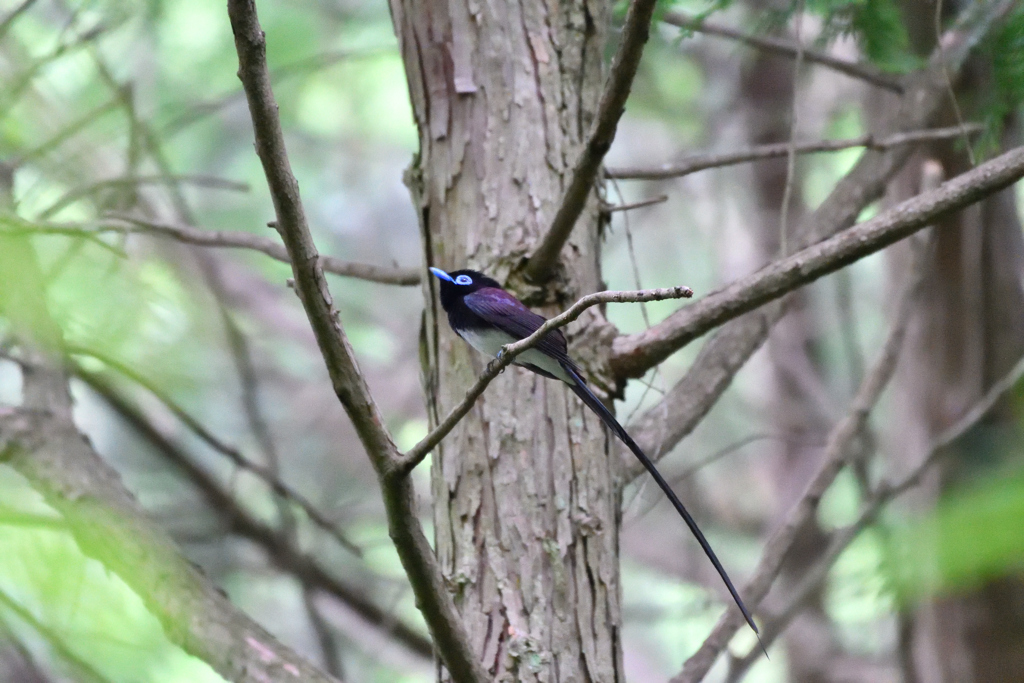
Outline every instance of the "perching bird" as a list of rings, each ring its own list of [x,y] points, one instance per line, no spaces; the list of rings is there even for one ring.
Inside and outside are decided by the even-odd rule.
[[[431,266],[430,270],[440,281],[440,299],[453,331],[477,350],[490,357],[496,357],[505,345],[524,339],[537,330],[547,320],[529,309],[492,279],[474,270],[460,270],[449,273]],[[579,369],[567,354],[567,343],[561,331],[556,329],[545,335],[538,344],[519,355],[513,362],[546,377],[564,381],[573,391],[632,452],[649,472],[683,519],[720,575],[748,624],[756,634],[758,628],[712,548],[692,517],[651,461],[583,380]]]

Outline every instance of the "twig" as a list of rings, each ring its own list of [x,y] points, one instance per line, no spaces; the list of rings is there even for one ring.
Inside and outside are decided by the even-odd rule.
[[[101,118],[108,113],[117,108],[118,102],[116,97],[86,113],[64,128],[51,138],[35,148],[27,151],[8,162],[12,167],[16,168],[35,158],[45,155],[76,135],[88,126]]]
[[[525,273],[528,279],[536,283],[546,281],[551,275],[560,253],[584,207],[599,173],[601,164],[614,139],[650,30],[650,23],[657,0],[631,0],[622,31],[620,44],[613,61],[610,75],[603,91],[593,125],[588,134],[586,143],[574,169],[562,200],[551,224],[526,266]]]
[[[315,72],[332,66],[345,60],[367,59],[396,54],[395,47],[373,47],[360,50],[332,50],[302,58],[271,70],[271,81],[278,85],[295,76],[305,72]],[[162,135],[173,136],[207,116],[211,115],[235,102],[244,100],[244,92],[240,90],[235,92],[226,93],[213,100],[201,102],[170,120],[161,130]]]
[[[820,465],[803,495],[788,514],[784,523],[766,545],[754,574],[742,593],[747,604],[756,607],[768,592],[781,569],[783,560],[797,538],[801,529],[813,517],[823,496],[846,463],[850,445],[855,441],[866,423],[870,413],[893,375],[906,332],[912,308],[923,281],[924,259],[922,254],[900,296],[893,323],[878,359],[859,387],[846,415],[830,432]],[[738,611],[730,609],[726,612],[695,654],[687,660],[680,675],[673,679],[673,683],[680,683],[701,680],[742,623],[742,617]]]
[[[418,518],[413,487],[408,477],[389,475],[401,457],[355,360],[354,355],[336,312],[315,245],[308,228],[296,180],[291,171],[266,61],[266,43],[253,0],[228,0],[228,12],[239,60],[239,76],[245,90],[254,130],[256,151],[262,164],[275,209],[276,226],[286,246],[293,271],[295,288],[316,338],[334,390],[356,430],[380,482],[391,538],[413,589],[417,604],[429,628],[439,655],[455,681],[485,683],[489,680],[456,610],[433,551]]]
[[[193,227],[153,221],[132,215],[117,213],[111,213],[106,218],[119,222],[115,224],[102,224],[92,229],[78,224],[21,222],[25,233],[58,234],[73,236],[93,236],[108,232],[120,233],[129,232],[169,238],[188,244],[214,248],[239,248],[257,251],[285,263],[290,263],[286,248],[274,240],[251,233],[240,231],[212,231]],[[420,272],[415,269],[390,269],[372,265],[348,262],[329,256],[319,256],[322,270],[336,275],[395,285],[414,285],[420,283]]]
[[[688,155],[677,162],[654,167],[613,168],[605,170],[607,177],[621,179],[657,179],[676,178],[704,170],[759,160],[786,156],[790,147],[789,143],[773,143],[730,152]],[[949,139],[962,136],[965,130],[970,133],[978,133],[984,129],[980,124],[968,123],[964,127],[958,126],[899,133],[881,138],[869,134],[854,138],[839,140],[827,140],[793,145],[795,154],[803,154],[838,151],[856,147],[862,147],[873,150],[886,150],[894,147],[928,141]]]
[[[794,295],[787,296],[729,322],[703,345],[695,362],[659,404],[647,411],[637,425],[630,425],[630,432],[645,451],[655,460],[659,459],[695,428],[721,397],[736,373],[763,343],[792,300]],[[944,38],[948,49],[941,53],[934,52],[927,68],[905,78],[906,91],[885,128],[890,131],[916,131],[927,127],[945,94],[944,82],[936,64],[946,64],[952,73],[958,73],[972,48],[996,21],[1014,6],[1013,0],[988,0],[973,5],[960,16]],[[836,185],[825,201],[803,218],[794,240],[801,248],[825,239],[851,226],[864,208],[882,195],[889,181],[909,158],[910,148],[903,146],[863,155],[856,165]],[[632,476],[637,476],[635,459],[626,459],[621,466]],[[641,375],[644,367],[637,367],[635,376]]]
[[[669,12],[661,19],[666,23],[693,31],[737,41],[751,47],[782,56],[795,58],[800,48],[789,41],[772,37],[755,36],[677,12]],[[804,58],[807,62],[815,63],[894,92],[903,93],[903,87],[898,78],[885,74],[869,64],[849,62],[812,49],[803,48]]]
[[[35,513],[29,513],[4,504],[0,504],[0,526],[13,526],[41,530],[68,531],[68,525],[59,517]]]
[[[234,181],[214,176],[196,175],[179,175],[168,178],[162,174],[152,176],[133,176],[103,180],[88,184],[70,191],[61,197],[37,216],[41,220],[46,220],[67,206],[82,198],[108,188],[127,187],[135,187],[146,184],[175,183],[187,183],[200,187],[239,192],[248,192],[250,188],[247,183]]]
[[[145,389],[156,398],[184,425],[217,452],[225,456],[236,466],[255,475],[265,483],[277,497],[293,502],[300,507],[314,524],[326,532],[342,546],[357,556],[362,556],[362,549],[346,537],[337,524],[322,514],[312,502],[283,482],[271,469],[250,460],[236,448],[221,440],[153,383],[129,367],[103,353],[83,348],[68,347],[68,354],[93,357]],[[80,366],[76,366],[71,369],[82,379],[95,388],[105,382],[98,373],[92,372]]]
[[[616,339],[613,346],[612,366],[620,377],[638,376],[682,346],[721,324],[900,240],[928,225],[943,214],[961,209],[1014,183],[1024,175],[1024,147],[1018,147],[943,184],[933,191],[922,193],[887,210],[870,220],[776,262],[680,310],[649,330]]]
[[[804,0],[797,0],[797,6],[795,10],[796,21],[795,38],[797,45],[797,51],[793,68],[793,90],[791,102],[790,125],[790,131],[786,154],[786,177],[780,213],[779,255],[785,257],[789,252],[788,244],[789,230],[789,217],[795,180],[796,165],[796,139],[799,127],[799,108],[798,104],[799,80],[805,55],[805,48],[802,41],[801,30],[803,22]]]
[[[170,439],[135,405],[113,387],[94,376],[82,376],[83,380],[125,423],[145,440],[195,487],[209,508],[222,518],[232,533],[250,540],[265,550],[270,561],[282,570],[292,574],[302,583],[319,589],[336,598],[367,622],[381,628],[411,651],[423,657],[432,657],[432,644],[417,630],[406,625],[372,601],[365,588],[350,583],[329,573],[316,559],[304,553],[275,529],[252,515],[189,453]]]
[[[962,131],[963,140],[971,167],[976,166],[976,160],[973,148],[970,144],[965,127],[966,125],[956,95],[955,89],[948,69],[944,63],[942,70],[955,118]],[[936,44],[936,49],[941,53],[943,49],[942,40],[942,26],[943,0],[936,0],[936,6],[934,14],[934,28]]]
[[[606,205],[603,209],[606,213],[623,212],[658,204],[668,201],[668,195],[659,195],[659,196],[643,200],[637,202],[614,205]]]
[[[872,495],[854,523],[835,533],[828,547],[811,570],[806,573],[793,592],[787,604],[775,617],[766,621],[762,630],[762,641],[769,646],[796,614],[807,597],[827,578],[830,567],[857,536],[874,521],[881,509],[894,499],[920,483],[922,477],[947,452],[943,449],[979,422],[998,400],[1024,377],[1024,358],[1014,368],[989,389],[981,399],[957,421],[932,440],[919,464],[899,482],[881,484]],[[742,675],[760,656],[760,650],[753,647],[749,653],[731,662],[727,681],[738,681]]]
[[[23,348],[23,409],[12,415],[0,415],[0,433],[7,437],[0,458],[28,481],[49,507],[62,516],[80,550],[120,577],[161,624],[168,639],[193,656],[203,660],[226,679],[240,683],[280,683],[297,679],[319,683],[335,681],[283,644],[239,610],[187,560],[164,531],[152,523],[120,479],[78,431],[73,421],[67,375],[56,351],[62,344],[60,331],[47,310],[40,271],[25,239],[4,236],[0,256],[0,271],[18,257],[18,270],[25,282],[4,305],[7,312],[30,313],[37,346],[25,344]],[[34,300],[35,304],[29,312],[22,308]],[[16,322],[30,322],[20,316]]]
[[[634,303],[693,297],[690,287],[678,286],[673,288],[632,291],[603,291],[584,296],[564,312],[548,320],[531,335],[514,343],[503,346],[498,358],[490,361],[484,372],[458,405],[426,436],[403,456],[395,466],[395,473],[403,476],[415,468],[458,423],[468,412],[493,379],[512,363],[517,356],[536,345],[546,334],[575,320],[588,308],[596,305],[610,303]]]

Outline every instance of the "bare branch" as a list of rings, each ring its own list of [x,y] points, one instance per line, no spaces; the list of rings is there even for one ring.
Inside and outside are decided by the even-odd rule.
[[[528,279],[536,283],[546,281],[551,275],[560,253],[583,209],[597,179],[602,162],[613,141],[648,37],[656,0],[631,0],[621,35],[621,41],[613,61],[610,75],[601,97],[595,119],[582,152],[574,168],[567,188],[551,225],[527,264],[525,272]]]
[[[142,600],[148,610],[160,621],[169,640],[205,662],[227,679],[239,683],[292,683],[296,678],[319,683],[334,681],[276,639],[237,609],[187,560],[166,533],[154,525],[117,476],[76,429],[71,412],[71,399],[61,358],[57,352],[61,344],[60,331],[46,310],[42,279],[29,244],[21,238],[0,235],[0,271],[10,272],[14,259],[27,282],[4,301],[5,314],[20,335],[32,336],[36,343],[23,345],[23,407],[0,416],[0,460],[19,472],[64,520],[81,551],[120,577]]]
[[[212,231],[194,227],[154,221],[128,214],[112,213],[106,217],[119,223],[88,227],[78,224],[38,222],[9,218],[3,218],[7,230],[27,234],[54,234],[94,238],[101,233],[136,233],[173,239],[187,244],[215,248],[237,248],[254,250],[285,263],[290,263],[286,248],[276,241],[252,233],[240,231]],[[379,283],[405,286],[419,284],[421,277],[419,271],[411,268],[401,269],[391,269],[365,264],[343,261],[331,256],[319,256],[322,270],[340,276],[357,278]]]
[[[961,209],[1012,184],[1024,175],[1024,147],[1018,147],[945,183],[935,190],[923,193],[883,212],[874,218],[768,266],[682,309],[649,330],[616,339],[613,348],[612,365],[621,376],[638,376],[651,364],[659,362],[677,349],[721,324],[900,240],[929,224],[943,214]]]
[[[490,383],[522,353],[536,345],[546,334],[575,320],[588,308],[596,305],[610,303],[636,303],[693,297],[690,287],[678,286],[673,288],[632,291],[603,291],[584,296],[564,312],[548,320],[531,335],[517,342],[504,346],[498,358],[490,362],[485,371],[466,395],[433,430],[403,456],[402,460],[396,465],[396,474],[405,475],[417,466],[458,423],[468,412]]]
[[[28,625],[37,633],[45,639],[50,649],[74,671],[75,680],[84,683],[110,683],[110,679],[105,677],[69,647],[59,632],[51,628],[41,621],[30,611],[16,601],[4,591],[0,589],[0,606],[17,616],[18,620]],[[12,683],[32,683],[35,679],[22,679],[16,676]],[[7,635],[7,630],[0,621],[0,634]]]
[[[238,231],[210,231],[188,226],[182,226],[146,220],[136,216],[117,213],[108,216],[132,224],[138,228],[130,231],[169,237],[186,243],[211,247],[245,248],[258,251],[285,263],[290,263],[287,249],[276,241],[250,233]],[[341,276],[361,279],[385,284],[402,285],[417,285],[420,281],[421,275],[417,268],[392,269],[366,264],[347,262],[331,256],[318,255],[320,266],[324,271]],[[108,230],[125,229],[112,227]]]
[[[397,448],[358,368],[353,353],[338,317],[320,263],[320,258],[306,222],[297,183],[291,171],[267,67],[265,35],[259,24],[253,0],[228,0],[228,12],[239,60],[239,75],[245,91],[254,128],[257,153],[262,163],[276,211],[276,224],[287,249],[294,273],[295,287],[314,332],[335,391],[356,430],[380,479],[390,534],[442,660],[455,681],[485,683],[489,679],[469,641],[465,628],[454,606],[435,557],[417,516],[414,491],[408,477],[387,476],[399,459]]]
[[[666,23],[688,30],[729,39],[766,52],[791,58],[795,58],[801,49],[798,45],[784,39],[752,35],[678,12],[669,12],[661,19]],[[869,64],[851,62],[834,57],[826,53],[802,47],[804,61],[815,63],[890,91],[902,93],[903,87],[898,78],[883,72]]]
[[[923,281],[923,258],[918,258],[909,280],[900,296],[893,323],[878,359],[861,384],[846,415],[830,432],[819,469],[811,480],[806,491],[787,516],[785,521],[767,544],[753,576],[742,591],[747,605],[758,605],[768,592],[779,572],[784,558],[797,538],[800,531],[816,512],[819,502],[845,464],[850,446],[862,431],[873,408],[893,375],[906,332],[912,308]],[[673,679],[674,683],[701,681],[718,656],[743,622],[738,610],[729,609],[723,616],[696,653],[687,660],[680,675]]]
[[[68,353],[72,355],[85,355],[98,360],[148,391],[191,431],[217,452],[225,456],[238,468],[253,474],[263,481],[276,496],[292,502],[301,508],[313,523],[331,536],[343,547],[358,556],[362,556],[362,550],[347,537],[339,526],[328,518],[307,498],[286,484],[269,468],[252,461],[237,449],[215,435],[153,383],[131,368],[100,352],[82,348],[68,347]],[[72,369],[76,375],[94,387],[104,381],[99,373],[91,372],[80,366],[76,366]]]
[[[682,177],[699,171],[753,161],[787,156],[790,143],[772,143],[724,153],[709,153],[688,155],[676,162],[653,167],[627,167],[606,169],[606,177],[620,179],[661,179]],[[967,133],[978,133],[984,129],[980,124],[967,124],[963,127],[959,126],[898,133],[880,139],[870,134],[844,140],[828,140],[796,144],[794,150],[796,154],[805,154],[836,151],[859,147],[875,150],[884,150],[903,145],[961,137],[967,129]]]
[[[622,212],[654,205],[668,201],[668,195],[659,195],[659,196],[631,203],[604,206],[603,210],[607,213]]]
[[[433,645],[420,632],[404,623],[372,601],[364,587],[353,584],[328,572],[316,559],[302,552],[283,535],[251,514],[205,469],[188,452],[171,441],[141,410],[101,377],[93,374],[82,374],[80,378],[108,404],[115,413],[152,446],[195,487],[210,509],[222,518],[232,533],[247,539],[264,549],[269,560],[283,571],[293,574],[303,584],[321,590],[337,599],[367,622],[387,632],[405,647],[422,657],[433,657]]]
[[[41,212],[38,217],[42,220],[46,220],[64,208],[78,200],[108,188],[135,187],[148,184],[185,183],[206,188],[240,192],[248,192],[250,188],[247,183],[234,181],[214,176],[198,175],[177,175],[169,177],[161,175],[151,176],[130,176],[108,179],[90,183],[70,191],[58,199],[49,207]]]
[[[734,376],[760,346],[771,328],[786,312],[789,299],[784,298],[745,315],[722,328],[703,346],[689,371],[679,380],[659,403],[648,410],[637,420],[626,428],[647,455],[655,462],[667,454],[676,444],[692,432],[729,386]],[[622,452],[620,463],[624,483],[631,481],[646,471],[630,453]]]
[[[944,49],[933,52],[928,67],[907,77],[905,92],[898,104],[890,110],[887,120],[880,125],[880,130],[893,132],[915,131],[927,128],[936,111],[946,96],[944,69],[955,76],[974,46],[987,32],[992,23],[1002,17],[1015,5],[1014,0],[988,0],[970,5],[943,38]],[[816,210],[805,217],[794,237],[794,248],[801,248],[853,225],[858,215],[868,204],[881,196],[888,182],[902,166],[913,150],[908,146],[903,145],[884,150],[867,150],[851,171],[839,181],[826,199]],[[619,377],[638,376],[664,358],[636,356],[633,364]],[[677,319],[675,314],[652,329],[651,334],[665,333]],[[750,329],[758,330],[753,324]]]
[[[792,295],[788,295],[771,304],[743,315],[728,323],[704,344],[696,361],[663,401],[646,412],[638,425],[629,428],[643,449],[657,460],[691,431],[718,400],[738,370],[764,342],[776,321],[780,319]],[[893,116],[880,130],[897,131],[915,131],[927,126],[938,104],[945,95],[945,79],[937,70],[937,63],[947,64],[952,74],[957,73],[971,47],[1012,4],[1005,0],[990,0],[972,6],[971,11],[961,16],[943,40],[948,50],[933,54],[930,67],[907,78],[907,90]],[[909,153],[908,147],[896,147],[885,151],[869,150],[815,211],[806,217],[796,235],[797,246],[805,246],[833,235],[851,225],[862,210],[881,195],[890,178],[901,168]],[[624,463],[624,471],[636,477],[635,461],[627,458]]]
[[[766,621],[762,630],[762,640],[767,647],[781,634],[806,600],[826,579],[830,568],[842,553],[859,534],[872,523],[884,506],[903,493],[920,484],[922,477],[947,452],[943,449],[979,422],[998,400],[1024,377],[1024,359],[1020,359],[1014,368],[989,389],[981,399],[957,421],[937,436],[930,444],[920,463],[898,483],[882,483],[872,495],[854,523],[836,532],[825,551],[812,569],[803,576],[783,609],[771,619]],[[760,657],[761,651],[753,647],[745,656],[731,661],[727,681],[739,681],[748,668]]]

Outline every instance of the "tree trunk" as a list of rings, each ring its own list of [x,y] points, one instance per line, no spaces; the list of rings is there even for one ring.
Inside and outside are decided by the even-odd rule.
[[[563,253],[563,270],[550,289],[529,288],[519,274],[524,259],[551,221],[596,108],[602,82],[602,64],[609,5],[578,0],[552,5],[539,2],[484,4],[454,0],[446,5],[416,0],[392,0],[391,8],[404,59],[420,140],[420,154],[406,177],[421,217],[425,264],[450,269],[471,267],[493,276],[547,315],[584,293],[599,289],[600,217],[595,193]],[[499,378],[433,455],[432,480],[436,551],[450,590],[481,660],[499,681],[622,681],[620,590],[618,562],[619,491],[607,437],[598,420],[561,384],[514,367]],[[450,332],[437,301],[433,278],[426,278],[424,344],[430,415],[435,422],[456,404],[487,361]],[[570,332],[570,352],[588,368],[599,364],[581,348],[599,348],[609,326],[593,308]],[[587,344],[573,344],[576,330],[586,330]]]
[[[895,452],[913,461],[896,460],[895,469],[912,467],[927,443],[968,409],[1024,355],[1024,290],[1020,284],[1024,266],[1024,242],[1012,187],[938,223],[920,310],[909,334],[899,377],[900,403],[905,411]],[[973,590],[937,598],[908,614],[904,667],[908,678],[926,683],[949,681],[998,682],[1024,680],[1024,582],[1018,576],[993,579]],[[1015,450],[1002,437],[1016,429],[1008,397],[998,402],[984,419],[956,442],[914,502],[921,510],[931,507],[942,494],[956,489],[989,472]],[[957,142],[934,144],[903,172],[890,199],[896,202],[916,192],[924,158],[938,159],[947,178],[968,170],[972,163]],[[991,87],[979,60],[970,62],[955,90],[961,107],[968,107]],[[910,26],[933,23],[934,8],[907,4]],[[934,36],[920,32],[911,36],[922,50],[934,45]],[[938,125],[955,125],[958,119],[950,106]],[[897,256],[893,263],[899,270],[901,262]],[[1006,130],[1018,129],[1012,121]],[[970,110],[963,113],[971,121]]]

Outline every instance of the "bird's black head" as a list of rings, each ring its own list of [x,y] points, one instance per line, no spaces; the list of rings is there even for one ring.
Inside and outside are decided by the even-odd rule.
[[[431,267],[430,271],[440,280],[440,297],[442,306],[446,312],[465,296],[479,289],[487,287],[502,288],[498,282],[477,271],[465,269],[448,273],[440,269]]]

